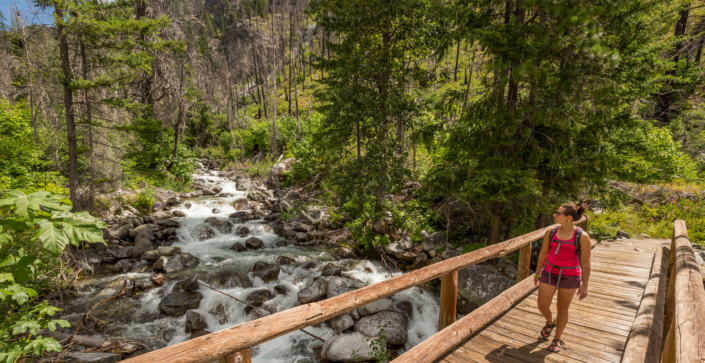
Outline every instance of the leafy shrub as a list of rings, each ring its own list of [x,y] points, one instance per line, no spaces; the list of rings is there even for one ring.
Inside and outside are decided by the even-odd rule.
[[[154,189],[149,188],[145,188],[137,193],[131,200],[130,203],[132,206],[144,213],[150,213],[153,209],[156,202]]]
[[[101,228],[108,227],[105,223],[93,217],[87,212],[71,213],[71,204],[64,196],[42,191],[27,194],[18,190],[6,190],[0,197],[0,310],[6,312],[0,316],[0,362],[15,362],[28,355],[40,355],[47,351],[61,351],[61,345],[54,339],[37,336],[39,329],[47,329],[52,332],[58,327],[70,327],[66,320],[50,319],[61,309],[47,305],[46,301],[38,302],[39,293],[32,287],[39,285],[40,276],[46,276],[40,269],[48,265],[56,265],[56,260],[68,244],[78,246],[80,241],[91,243],[104,243]],[[28,338],[17,339],[28,332]]]

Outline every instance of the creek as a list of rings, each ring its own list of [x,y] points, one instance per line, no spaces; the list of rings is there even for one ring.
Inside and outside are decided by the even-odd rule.
[[[195,176],[205,180],[209,185],[222,187],[220,195],[229,194],[228,197],[207,196],[189,199],[172,209],[186,213],[187,217],[174,218],[181,223],[177,231],[178,241],[172,244],[200,259],[199,266],[167,275],[167,282],[162,287],[154,288],[131,297],[121,297],[96,308],[96,314],[111,322],[101,331],[100,337],[141,340],[152,350],[184,341],[191,335],[185,332],[186,317],[166,317],[157,309],[161,299],[170,292],[179,277],[198,275],[202,282],[214,274],[235,274],[250,282],[243,287],[238,286],[221,288],[222,291],[244,301],[250,293],[266,287],[276,295],[262,307],[272,312],[282,311],[299,305],[296,292],[312,283],[313,279],[321,275],[322,266],[332,261],[343,269],[342,276],[359,279],[368,284],[380,282],[395,275],[385,271],[378,261],[335,258],[330,248],[283,245],[284,239],[275,234],[265,220],[254,220],[235,224],[234,230],[239,226],[248,226],[249,234],[243,237],[232,234],[223,234],[216,230],[205,238],[200,234],[206,219],[214,216],[225,221],[231,213],[236,212],[232,202],[246,196],[246,192],[236,190],[234,181],[218,176],[218,172]],[[322,344],[319,340],[297,331],[252,348],[253,362],[264,363],[294,363],[313,362],[313,348]],[[408,339],[404,348],[408,350],[436,332],[439,308],[438,299],[422,288],[415,287],[392,296],[394,303],[406,300],[412,302],[414,311],[408,326]],[[82,288],[78,294],[66,298],[64,302],[65,318],[75,324],[90,306],[119,292],[125,275],[110,273],[100,268],[96,274],[81,281]],[[253,315],[245,312],[245,305],[210,289],[200,287],[203,298],[196,311],[206,319],[208,332],[216,332],[254,319]],[[282,269],[277,280],[267,283],[247,272],[258,261],[273,263],[277,256],[287,256],[295,259],[297,265]],[[264,241],[264,248],[239,252],[229,249],[236,242],[242,243],[252,235]],[[306,328],[309,332],[325,339],[337,333],[325,324]],[[150,277],[149,267],[138,265],[127,275],[130,280]],[[308,262],[314,262],[317,267],[306,269],[301,267]],[[274,293],[276,286],[279,291],[286,289],[286,294]],[[188,209],[185,202],[191,202]]]

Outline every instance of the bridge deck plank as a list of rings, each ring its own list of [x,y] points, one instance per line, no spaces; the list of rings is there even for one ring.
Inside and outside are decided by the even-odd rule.
[[[592,270],[589,296],[581,301],[574,299],[570,309],[569,322],[562,337],[569,349],[556,354],[546,350],[552,340],[542,340],[538,334],[545,321],[536,306],[538,292],[534,291],[494,321],[460,344],[436,362],[453,363],[486,362],[497,363],[501,362],[518,363],[561,362],[620,362],[631,329],[649,277],[654,253],[619,250],[598,245],[592,251]],[[554,295],[552,310],[556,311]]]

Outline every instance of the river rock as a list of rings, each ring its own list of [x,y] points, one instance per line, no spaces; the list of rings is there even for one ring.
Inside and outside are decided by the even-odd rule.
[[[414,310],[412,302],[407,300],[405,300],[398,302],[395,306],[396,310],[406,315],[409,321],[410,320],[411,320],[413,316],[413,312]]]
[[[150,217],[155,220],[160,219],[165,219],[172,218],[173,216],[171,212],[165,211],[157,211]]]
[[[229,215],[228,218],[234,219],[238,219],[242,221],[249,221],[251,218],[251,213],[248,211],[238,211]]]
[[[140,232],[135,238],[135,243],[133,251],[133,256],[137,258],[141,257],[141,255],[145,252],[153,249],[152,241],[155,237],[151,229],[147,229]]]
[[[119,362],[121,358],[120,354],[106,353],[68,353],[62,356],[62,362],[69,363],[114,363]]]
[[[458,294],[477,306],[480,306],[497,296],[507,289],[514,285],[514,281],[505,277],[500,273],[492,268],[487,266],[478,265],[474,265],[459,271],[458,284]]]
[[[181,196],[184,198],[193,198],[198,197],[203,195],[203,192],[200,190],[196,190],[198,191],[192,191]]]
[[[309,232],[309,226],[308,226],[305,224],[298,222],[294,222],[290,224],[291,230],[298,232]]]
[[[229,234],[231,233],[233,229],[233,225],[230,221],[226,220],[220,220],[216,217],[211,217],[207,219],[204,221],[209,224],[215,228],[222,234]]]
[[[247,198],[239,198],[233,202],[233,207],[237,210],[241,211],[242,210],[250,210],[249,199]]]
[[[207,323],[205,319],[197,312],[193,310],[188,310],[186,314],[185,333],[190,333],[194,331],[203,330],[207,329]]]
[[[181,248],[177,246],[161,246],[157,248],[157,250],[160,256],[173,256],[181,253]]]
[[[305,304],[313,302],[318,300],[327,294],[327,281],[323,279],[315,280],[311,285],[300,290],[297,294],[298,299],[301,304]]]
[[[246,277],[242,276],[241,272],[224,270],[212,273],[206,276],[206,280],[209,285],[213,285],[220,288],[238,288],[236,287],[246,288],[250,287],[250,284]]]
[[[417,258],[419,254],[412,251],[408,251],[401,248],[400,244],[397,242],[393,242],[385,247],[385,251],[390,254],[399,259],[402,259],[408,261],[413,261]]]
[[[166,202],[169,205],[174,206],[180,204],[181,202],[180,198],[175,196],[171,196],[173,197],[168,198]]]
[[[393,305],[393,301],[388,298],[384,298],[386,299],[381,299],[361,307],[357,309],[361,316],[365,316],[374,314],[383,311],[387,311],[392,309]]]
[[[130,233],[130,237],[135,238],[139,233],[148,229],[152,230],[157,228],[158,227],[154,224],[142,224],[133,229]]]
[[[295,264],[295,260],[293,258],[286,256],[278,256],[275,261],[276,264],[282,266],[280,265],[284,265]]]
[[[259,307],[263,305],[263,303],[273,298],[273,295],[271,291],[267,289],[259,289],[252,292],[247,296],[246,301],[250,306]]]
[[[324,266],[322,273],[322,276],[340,276],[342,272],[342,268],[338,266],[331,263],[329,263]]]
[[[236,184],[236,190],[241,191],[245,191],[249,190],[252,186],[252,183],[250,179],[245,177],[240,177],[235,180]]]
[[[383,327],[383,333],[386,338],[387,343],[394,345],[404,345],[407,340],[407,332],[408,322],[406,317],[398,312],[390,311],[383,311],[375,314],[362,317],[355,325],[355,331],[359,332],[368,337],[378,337]]]
[[[179,217],[183,218],[184,217],[188,217],[188,216],[185,212],[177,210],[173,212],[174,217]]]
[[[282,184],[286,179],[286,173],[290,170],[292,166],[295,162],[295,158],[288,158],[275,164],[270,171],[267,181],[267,186],[272,189],[276,190],[280,189]]]
[[[247,249],[240,242],[236,242],[230,247],[230,251],[231,250],[238,252],[245,252]]]
[[[355,326],[355,322],[352,317],[348,314],[342,314],[331,319],[327,321],[333,329],[338,333],[341,333]]]
[[[156,261],[160,256],[159,252],[155,249],[156,250],[150,250],[143,253],[141,257],[143,260],[150,261]]]
[[[352,258],[355,256],[354,255],[353,251],[347,248],[343,247],[340,247],[334,251],[334,253],[337,257],[342,258]]]
[[[441,255],[441,258],[444,260],[459,256],[460,254],[461,256],[461,252],[454,248],[446,248]]]
[[[270,213],[264,217],[264,220],[268,222],[273,222],[280,218],[281,214],[279,213]]]
[[[442,258],[438,255],[428,260],[427,265],[429,266],[442,261]]]
[[[375,353],[371,347],[367,337],[361,333],[357,332],[352,333],[336,335],[326,340],[321,351],[321,356],[326,359],[336,362],[359,362],[375,360]]]
[[[630,238],[630,236],[627,232],[620,230],[618,230],[616,236],[617,238],[628,239]]]
[[[122,247],[116,246],[111,249],[107,251],[109,255],[114,257],[116,259],[122,259],[131,258],[133,255],[133,247],[130,246],[126,247]]]
[[[197,291],[180,291],[178,292],[173,292],[164,297],[160,302],[158,307],[160,311],[166,315],[175,317],[182,316],[186,313],[187,310],[198,308],[203,297],[201,293]]]
[[[164,227],[169,227],[178,228],[182,225],[177,221],[172,219],[160,219],[162,220],[156,220],[154,223]]]
[[[113,273],[117,273],[121,274],[126,273],[130,271],[133,265],[133,261],[128,259],[123,259],[114,264],[111,270]]]
[[[122,239],[128,237],[133,227],[131,223],[126,223],[122,225],[111,229],[108,232],[110,236],[111,237],[115,239]]]
[[[425,251],[436,250],[441,248],[445,246],[447,242],[447,238],[445,232],[436,232],[425,238],[422,241],[423,250]]]
[[[199,231],[198,238],[199,241],[204,241],[212,238],[215,236],[215,232],[212,228],[212,227],[205,225],[203,225]]]
[[[271,264],[261,261],[257,261],[254,265],[250,270],[250,273],[266,282],[276,281],[279,275],[280,269],[279,265],[275,264]]]
[[[427,251],[428,257],[433,258],[437,256],[438,254],[436,250],[429,250],[431,251]]]
[[[289,292],[288,288],[284,285],[275,285],[274,288],[275,292],[280,295],[288,295]]]
[[[425,267],[428,260],[426,253],[422,252],[418,254],[412,265],[414,269],[419,269]]]
[[[198,291],[199,289],[198,276],[193,276],[182,280],[178,282],[174,285],[173,291]]]
[[[361,314],[360,316],[358,309],[354,309],[351,311],[347,313],[356,321],[357,321],[361,318]]]
[[[517,267],[513,265],[509,264],[507,266],[506,264],[503,268],[504,273],[506,274],[513,279],[516,279],[517,273]]]
[[[362,281],[355,279],[343,277],[333,277],[328,281],[327,292],[327,298],[329,298],[343,294],[366,286],[366,284]]]
[[[264,244],[262,240],[256,237],[250,237],[245,241],[245,245],[246,249],[250,250],[254,250],[263,248]]]
[[[166,263],[163,268],[167,273],[170,273],[182,270],[188,268],[193,268],[199,265],[199,260],[195,257],[188,253],[182,253],[177,255],[169,257]],[[159,259],[164,257],[164,256]]]
[[[282,201],[282,202],[275,204],[270,208],[272,212],[277,213],[282,213],[290,210],[292,207],[290,204],[285,201]]]
[[[158,286],[162,286],[166,280],[166,277],[162,274],[158,273],[158,274],[153,275],[150,277],[150,281],[154,284]]]

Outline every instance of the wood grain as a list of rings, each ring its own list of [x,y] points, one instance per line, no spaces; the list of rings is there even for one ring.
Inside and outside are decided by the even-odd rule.
[[[458,271],[454,271],[445,275],[441,279],[440,306],[438,328],[439,332],[457,321],[457,307],[458,285]]]

